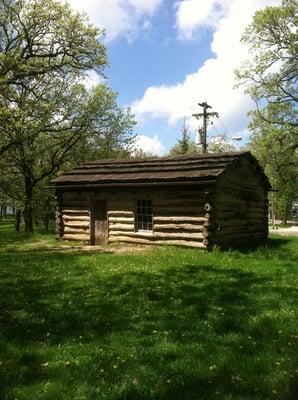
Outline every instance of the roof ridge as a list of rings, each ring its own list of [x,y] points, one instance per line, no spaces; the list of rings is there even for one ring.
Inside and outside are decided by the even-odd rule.
[[[83,165],[101,164],[108,163],[106,164],[121,163],[142,163],[158,161],[160,162],[165,161],[177,161],[201,159],[203,160],[208,158],[212,159],[220,157],[228,157],[239,156],[247,154],[250,154],[250,152],[246,150],[244,151],[224,152],[220,152],[216,153],[183,155],[167,156],[157,156],[146,158],[120,158],[104,159],[89,161],[82,164]]]

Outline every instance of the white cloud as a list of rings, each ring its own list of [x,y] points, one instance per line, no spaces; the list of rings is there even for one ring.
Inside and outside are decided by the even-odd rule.
[[[212,105],[214,111],[218,111],[230,133],[242,131],[246,126],[247,122],[246,113],[253,105],[249,98],[243,95],[240,89],[234,89],[234,70],[247,56],[246,50],[239,42],[244,29],[250,22],[255,11],[268,5],[280,4],[278,0],[252,0],[248,1],[238,0],[229,0],[229,7],[226,6],[226,0],[210,1],[209,7],[205,5],[200,17],[191,21],[189,15],[196,12],[201,1],[187,0],[179,2],[187,4],[188,9],[183,21],[186,27],[186,22],[190,21],[190,27],[196,29],[206,23],[211,7],[222,5],[225,14],[219,17],[213,37],[211,48],[214,53],[214,57],[209,59],[195,72],[186,76],[182,82],[174,86],[164,85],[157,87],[150,87],[146,90],[142,99],[135,101],[132,105],[132,110],[140,120],[146,116],[154,118],[159,117],[167,118],[169,124],[174,124],[178,120],[199,110],[197,103],[205,100]],[[193,117],[188,121],[192,127],[197,127],[197,121]],[[181,21],[177,21],[177,27],[182,26]],[[178,5],[177,17],[178,19],[179,3]]]
[[[158,136],[156,135],[152,138],[148,136],[144,135],[138,135],[135,140],[135,145],[137,149],[141,149],[145,152],[147,153],[151,153],[154,155],[163,155],[165,151],[165,147],[162,144]]]
[[[144,18],[146,21],[146,16],[152,16],[157,10],[163,0],[83,0],[68,0],[69,4],[75,9],[82,12],[83,11],[87,14],[91,21],[93,23],[100,27],[104,28],[106,32],[106,40],[111,41],[120,36],[125,36],[129,42],[137,36],[136,32],[141,32],[144,28]]]
[[[186,39],[191,39],[194,35],[198,28],[204,26],[210,26],[214,27],[222,15],[225,9],[229,4],[228,0],[210,0],[206,1],[190,0],[184,0],[176,3],[176,26],[178,30],[179,37]]]
[[[161,3],[161,0],[127,0],[127,3],[135,9],[138,13],[144,14],[153,15],[154,13]]]

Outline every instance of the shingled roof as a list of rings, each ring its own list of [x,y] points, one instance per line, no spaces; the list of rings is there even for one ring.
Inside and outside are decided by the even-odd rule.
[[[88,162],[68,172],[53,180],[51,184],[56,187],[96,187],[100,186],[162,184],[184,183],[215,182],[218,176],[229,168],[234,166],[239,160],[245,158],[251,160],[255,164],[269,189],[270,184],[265,174],[255,158],[248,152],[230,152],[228,153],[218,153],[203,155],[191,155],[167,157],[158,157],[142,159],[114,159],[94,161]]]

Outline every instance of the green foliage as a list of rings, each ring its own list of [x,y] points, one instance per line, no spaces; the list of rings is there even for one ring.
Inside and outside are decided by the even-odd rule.
[[[178,155],[195,154],[199,152],[198,146],[195,143],[191,138],[189,132],[189,128],[185,126],[185,122],[184,120],[184,124],[181,130],[181,139],[179,139],[177,143],[170,149],[169,154],[170,155],[175,156],[173,155]]]
[[[0,191],[14,201],[18,201],[23,211],[27,230],[32,232],[33,210],[46,209],[51,202],[48,197],[42,207],[35,192],[40,194],[51,177],[66,166],[72,165],[77,161],[84,161],[89,158],[127,156],[131,151],[133,138],[132,131],[134,121],[129,111],[123,111],[117,106],[116,94],[103,84],[98,85],[89,91],[82,83],[88,72],[93,71],[102,74],[107,61],[104,47],[99,40],[101,31],[89,24],[85,16],[72,11],[68,5],[55,0],[47,0],[42,2],[38,0],[3,0],[0,7],[0,152],[0,167],[3,172],[0,178]],[[34,208],[35,199],[40,206]]]
[[[209,142],[207,148],[207,153],[223,153],[231,151],[236,151],[236,147],[226,141],[228,140],[224,137],[223,136],[222,140],[218,141]],[[170,150],[169,155],[176,156],[174,155],[191,154],[202,154],[202,150],[201,146],[197,145],[193,140],[189,140],[187,144],[187,153],[184,153],[180,142],[178,140],[178,143],[173,146]]]
[[[298,4],[296,0],[283,0],[281,6],[273,7],[268,7],[262,10],[256,12],[252,24],[248,26],[241,40],[247,45],[250,56],[250,60],[246,61],[236,72],[239,85],[244,85],[246,91],[256,103],[258,116],[269,123],[279,126],[286,126],[297,127],[298,123],[297,117],[298,86],[297,88],[298,68],[298,35],[297,31],[298,19]]]
[[[66,69],[79,76],[82,71],[95,70],[101,74],[107,62],[105,48],[97,39],[103,32],[90,24],[84,15],[74,12],[68,4],[53,0],[2,0],[0,8],[0,44],[1,48],[0,65],[0,84],[4,90],[10,91],[15,86],[26,86],[31,87],[31,80],[40,78],[49,73],[64,74]]]
[[[236,73],[239,85],[244,85],[246,91],[256,103],[257,109],[250,113],[252,120],[250,128],[253,134],[250,146],[252,151],[260,161],[274,186],[279,191],[276,195],[276,200],[278,214],[284,221],[289,217],[292,202],[297,193],[297,159],[298,137],[298,109],[297,105],[298,97],[298,89],[297,85],[298,79],[298,37],[297,28],[298,4],[296,0],[283,0],[281,6],[269,7],[256,12],[252,23],[247,28],[241,40],[248,46],[251,57]]]
[[[10,117],[14,111],[14,102],[18,100],[23,91],[31,93],[32,97],[40,98],[40,86],[48,87],[51,82],[71,77],[75,79],[92,70],[102,73],[103,69],[107,62],[105,49],[98,39],[103,32],[88,23],[84,15],[72,12],[69,5],[55,0],[2,0],[0,7],[0,86],[1,90],[0,103],[0,154],[13,145],[22,143],[22,138],[15,134],[14,125],[10,125]],[[18,122],[17,127],[23,123],[21,117]],[[43,91],[43,96],[47,95],[48,89]]]
[[[252,132],[252,136],[250,144],[250,148],[252,152],[260,162],[269,178],[274,188],[278,190],[275,195],[276,203],[276,210],[279,217],[285,222],[291,215],[291,209],[292,203],[298,192],[298,183],[297,179],[298,173],[298,157],[296,149],[298,145],[298,137],[296,132],[292,129],[280,128],[274,127],[256,116],[250,126]]]
[[[297,317],[297,296],[294,283],[297,276],[297,238],[272,238],[266,246],[253,251],[205,252],[196,250],[166,247],[125,254],[112,254],[118,247],[109,247],[99,252],[81,252],[68,250],[55,242],[52,236],[36,233],[28,239],[26,234],[16,235],[9,226],[0,224],[0,329],[1,333],[0,398],[25,400],[38,399],[68,400],[79,399],[101,399],[118,400],[145,399],[182,400],[186,399],[259,400],[275,399],[284,400],[294,399],[297,387]]]
[[[199,154],[201,153],[201,149],[196,144],[193,140],[189,140],[187,143],[187,151],[185,152],[186,145],[183,149],[181,142],[182,141],[178,141],[169,151],[169,155],[171,156],[180,155],[190,154],[189,155],[195,154]]]
[[[198,145],[192,140],[190,136],[188,127],[185,126],[185,120],[184,125],[181,130],[181,137],[175,145],[170,149],[169,154],[173,156],[175,155],[179,155],[190,154],[188,155],[197,154],[202,154],[202,147]],[[228,143],[228,139],[226,135],[222,135],[219,140],[215,140],[212,138],[208,141],[207,152],[210,153],[227,152],[237,150],[232,144]]]
[[[136,158],[149,158],[158,157],[153,153],[149,151],[146,151],[139,147],[136,147],[133,152],[133,157]]]
[[[130,156],[134,150],[135,140],[135,136],[132,131],[133,127],[136,123],[129,109],[123,110],[117,105],[117,94],[110,89],[104,84],[100,84],[93,88],[91,91],[86,111],[90,121],[85,139],[77,149],[76,154],[74,154],[76,164],[90,160],[106,158],[116,158],[120,157],[124,158]]]
[[[226,135],[220,135],[222,136],[216,138],[216,140],[210,141],[208,144],[208,145],[207,149],[209,153],[214,153],[227,152],[236,151],[236,149],[234,145],[228,142],[228,139]]]

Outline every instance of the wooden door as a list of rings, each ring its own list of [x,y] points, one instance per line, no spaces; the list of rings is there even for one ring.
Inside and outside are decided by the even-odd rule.
[[[108,236],[107,210],[107,200],[97,200],[93,200],[92,205],[92,209],[91,232],[91,245],[98,245],[105,244],[107,240]]]

